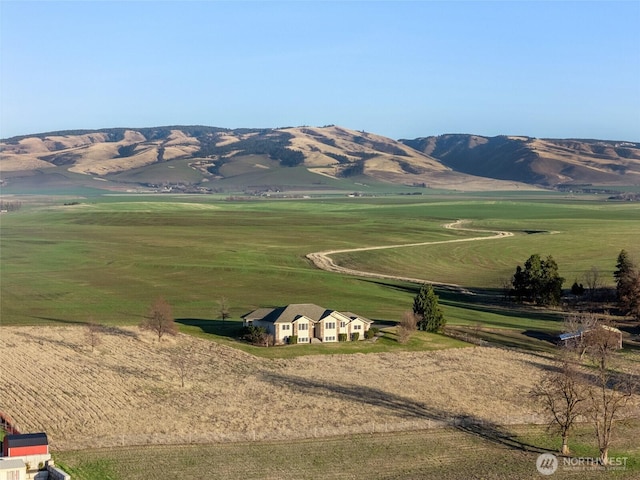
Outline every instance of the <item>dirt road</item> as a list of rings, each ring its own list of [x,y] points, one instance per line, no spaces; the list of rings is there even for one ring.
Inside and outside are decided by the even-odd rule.
[[[306,254],[306,257],[313,262],[315,266],[323,270],[333,272],[365,277],[406,281],[414,283],[429,283],[435,285],[459,289],[463,288],[456,284],[445,283],[427,279],[421,279],[409,277],[382,274],[374,272],[362,271],[340,266],[335,263],[331,257],[331,255],[343,253],[419,246],[476,241],[493,240],[513,236],[513,232],[501,231],[493,231],[468,228],[462,227],[466,220],[459,220],[442,226],[447,229],[453,229],[476,232],[493,233],[493,235],[459,239],[402,244],[388,245],[324,251]]]

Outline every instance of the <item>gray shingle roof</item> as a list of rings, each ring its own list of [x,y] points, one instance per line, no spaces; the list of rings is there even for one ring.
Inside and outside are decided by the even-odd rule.
[[[261,308],[253,311],[243,316],[246,321],[259,320],[272,323],[290,323],[302,316],[307,317],[316,322],[331,314],[334,311],[317,305],[308,303],[309,304],[291,304],[284,307],[270,308]],[[372,321],[350,312],[342,314],[352,318],[360,318],[372,324]]]

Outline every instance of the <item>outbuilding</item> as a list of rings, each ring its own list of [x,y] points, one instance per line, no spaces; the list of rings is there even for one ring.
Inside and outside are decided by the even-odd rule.
[[[3,440],[3,457],[19,457],[31,455],[49,455],[49,446],[46,433],[40,432],[41,433],[14,434],[6,435]]]
[[[22,459],[0,458],[0,480],[26,480],[26,465]]]

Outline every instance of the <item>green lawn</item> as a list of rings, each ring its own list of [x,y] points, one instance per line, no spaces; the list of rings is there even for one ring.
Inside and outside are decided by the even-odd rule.
[[[239,339],[242,329],[242,323],[238,321],[204,320],[191,319],[180,319],[179,323],[181,332],[215,341],[260,357],[269,358],[290,358],[309,355],[343,354],[356,353],[375,353],[401,351],[421,351],[467,347],[471,344],[443,335],[421,332],[416,332],[406,344],[401,344],[397,341],[394,327],[384,327],[381,331],[382,336],[375,340],[364,340],[353,342],[343,342],[320,344],[283,345],[271,347],[253,346]]]

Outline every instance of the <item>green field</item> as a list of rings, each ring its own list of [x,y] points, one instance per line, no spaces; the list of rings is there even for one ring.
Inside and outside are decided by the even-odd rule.
[[[541,477],[536,470],[536,458],[541,453],[557,447],[540,426],[515,426],[509,431],[483,426],[461,427],[396,433],[380,433],[333,438],[298,440],[294,442],[262,442],[201,445],[149,446],[56,453],[53,458],[76,480],[131,480],[152,478],[271,479],[291,478],[296,479],[452,479],[468,478],[487,479],[528,479]],[[619,452],[613,451],[611,456],[626,456],[626,469],[619,471],[557,471],[551,478],[564,479],[637,478],[640,468],[638,444],[631,440],[639,434],[639,425],[635,423],[621,427],[626,441]],[[597,450],[591,445],[588,427],[578,429],[573,441],[576,454],[585,457],[597,456]]]
[[[233,201],[213,196],[164,196],[24,197],[22,209],[0,216],[0,321],[2,325],[62,325],[94,321],[116,325],[137,325],[158,295],[168,299],[182,331],[269,358],[287,358],[302,355],[409,351],[459,347],[467,344],[449,337],[418,332],[406,346],[396,342],[393,326],[411,306],[418,284],[337,274],[318,270],[304,256],[317,251],[478,237],[482,233],[444,229],[442,225],[463,218],[471,228],[512,231],[515,236],[492,240],[388,249],[335,255],[339,263],[359,269],[461,285],[470,289],[471,294],[448,288],[437,289],[449,326],[482,339],[521,349],[552,350],[553,344],[540,340],[540,335],[559,332],[564,314],[560,309],[541,309],[502,302],[500,285],[531,254],[554,255],[567,288],[594,264],[601,270],[606,286],[612,286],[616,258],[621,248],[640,261],[640,204],[615,203],[589,197],[567,199],[546,194],[511,194],[498,197],[475,195],[460,197],[452,195]],[[535,460],[539,452],[558,447],[539,426],[519,426],[506,436],[494,431],[453,428],[294,441],[201,445],[151,446],[55,453],[55,459],[77,479],[130,479],[169,476],[220,478],[536,478]],[[374,343],[287,346],[265,349],[238,342],[241,315],[257,307],[308,302],[361,314],[375,320],[385,334]],[[627,471],[607,473],[607,478],[633,478],[638,475],[637,422],[620,429],[616,448],[632,457]],[[592,435],[587,429],[576,436],[575,453],[595,457]],[[233,319],[219,321],[218,300],[226,296]],[[580,472],[580,478],[601,478],[602,472]],[[553,478],[577,478],[575,473],[560,473]]]
[[[54,198],[32,205],[27,201],[20,211],[1,215],[0,317],[3,325],[72,323],[93,320],[115,324],[137,324],[157,296],[164,296],[174,308],[175,318],[201,320],[218,318],[217,301],[226,296],[234,319],[256,307],[310,302],[336,309],[354,311],[379,321],[397,321],[410,306],[418,286],[401,282],[361,278],[319,271],[304,256],[313,251],[474,237],[479,233],[442,229],[444,223],[465,218],[471,227],[514,231],[514,238],[354,253],[335,257],[349,265],[368,270],[495,290],[531,253],[550,254],[557,260],[567,288],[593,265],[597,266],[610,286],[619,250],[627,249],[633,257],[640,258],[640,206],[632,203],[611,203],[589,199],[556,199],[528,194],[500,199],[432,197],[353,198],[231,202],[208,197],[190,196],[91,197],[69,207]],[[477,298],[440,290],[441,300],[450,325],[479,323],[498,328],[558,330],[560,312],[521,311],[486,305]]]

